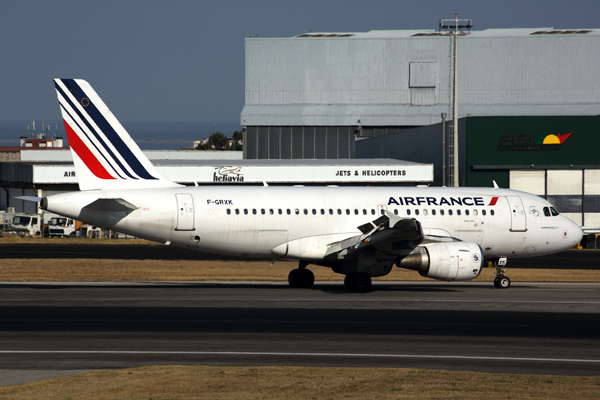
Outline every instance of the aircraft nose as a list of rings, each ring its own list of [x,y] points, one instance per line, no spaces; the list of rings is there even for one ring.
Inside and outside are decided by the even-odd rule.
[[[572,244],[570,247],[577,245],[582,239],[584,233],[581,227],[570,219],[568,219],[568,223],[566,229],[563,233],[564,237],[570,240]]]

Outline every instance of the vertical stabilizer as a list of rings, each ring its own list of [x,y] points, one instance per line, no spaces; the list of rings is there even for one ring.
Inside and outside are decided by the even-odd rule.
[[[90,85],[86,81],[77,79],[54,79],[55,86],[74,162],[80,190],[156,187],[170,187],[178,185],[162,177]]]

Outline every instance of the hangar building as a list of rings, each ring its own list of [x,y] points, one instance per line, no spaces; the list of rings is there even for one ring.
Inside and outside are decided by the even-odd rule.
[[[308,33],[289,38],[247,38],[245,44],[246,68],[245,104],[241,116],[241,124],[245,127],[244,154],[245,159],[355,158],[355,138],[373,137],[410,128],[440,123],[442,112],[451,115],[453,52],[451,35],[429,30],[397,30],[357,33]],[[557,30],[550,28],[491,29],[461,34],[458,39],[458,92],[459,116],[488,117],[545,116],[587,116],[600,114],[600,29]]]

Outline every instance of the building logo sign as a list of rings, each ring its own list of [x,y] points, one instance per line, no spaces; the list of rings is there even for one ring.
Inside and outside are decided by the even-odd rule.
[[[502,136],[496,150],[499,151],[559,151],[563,143],[568,139],[572,132],[564,134],[556,134],[542,135],[535,140],[533,134],[515,134],[507,133]]]
[[[244,182],[244,176],[241,170],[243,167],[225,166],[215,166],[213,174],[213,182]]]

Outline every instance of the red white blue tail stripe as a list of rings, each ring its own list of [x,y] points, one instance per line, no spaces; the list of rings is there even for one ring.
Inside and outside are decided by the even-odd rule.
[[[155,169],[101,99],[87,82],[83,80],[65,79],[54,79],[55,86],[66,130],[73,156],[81,190],[99,189],[107,186],[130,187],[171,186],[175,185],[162,177]]]

